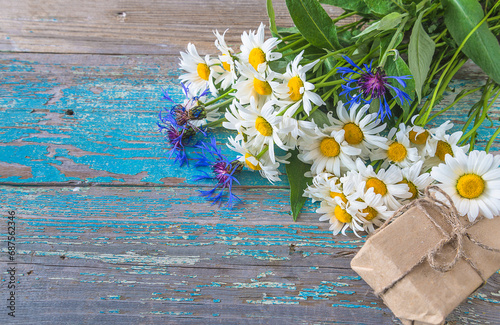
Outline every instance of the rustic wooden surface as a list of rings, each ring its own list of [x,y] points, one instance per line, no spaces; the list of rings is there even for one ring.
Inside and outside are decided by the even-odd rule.
[[[237,45],[241,31],[257,28],[260,21],[266,21],[264,1],[114,1],[81,3],[74,1],[2,1],[0,5],[0,90],[0,159],[1,271],[0,294],[3,302],[6,298],[7,210],[15,210],[17,214],[17,300],[15,321],[7,315],[6,307],[0,308],[0,324],[202,323],[243,324],[396,324],[400,323],[363,281],[349,268],[349,262],[365,240],[352,236],[332,237],[327,224],[319,222],[314,210],[318,206],[308,203],[298,222],[291,222],[287,197],[288,187],[285,181],[271,185],[250,172],[243,172],[242,185],[235,192],[246,202],[230,210],[211,206],[198,196],[199,185],[192,181],[193,171],[188,168],[179,168],[166,158],[163,138],[158,134],[155,123],[162,104],[159,100],[160,87],[170,87],[176,99],[182,98],[177,83],[178,52],[191,40],[204,53],[214,52],[212,30],[229,28],[229,40]],[[500,274],[495,274],[485,286],[459,306],[448,318],[450,324],[500,324]],[[473,87],[484,82],[484,77],[470,64],[454,84],[454,88]],[[449,118],[459,127],[473,99],[458,105],[437,123]],[[493,112],[493,126],[481,129],[480,148],[499,125],[499,102]],[[282,0],[275,2],[279,25],[291,24]],[[228,133],[220,132],[216,135],[222,141]],[[442,106],[453,97],[449,94]]]

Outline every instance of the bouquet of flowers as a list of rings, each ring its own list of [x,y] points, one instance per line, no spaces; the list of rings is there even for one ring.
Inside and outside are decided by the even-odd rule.
[[[371,233],[403,205],[420,197],[427,186],[435,182],[451,197],[460,214],[473,221],[480,215],[490,218],[500,214],[500,156],[487,154],[500,130],[495,131],[483,150],[475,150],[477,131],[487,123],[488,111],[500,94],[500,47],[498,40],[500,29],[500,2],[469,0],[352,0],[287,0],[286,3],[295,26],[290,28],[276,27],[272,1],[267,0],[271,37],[266,38],[264,24],[241,35],[241,45],[227,45],[224,33],[214,32],[217,55],[199,55],[194,44],[188,44],[186,52],[181,52],[180,67],[184,72],[180,78],[186,101],[176,104],[164,89],[162,99],[170,103],[160,113],[158,124],[170,147],[170,153],[181,166],[188,164],[188,157],[200,171],[198,179],[214,180],[215,187],[200,194],[214,202],[231,207],[240,200],[233,192],[233,185],[239,184],[238,175],[244,170],[254,171],[272,183],[285,173],[290,185],[290,206],[295,221],[307,197],[320,202],[317,212],[323,221],[329,221],[334,236],[350,229],[358,236],[360,231]],[[479,88],[458,91],[451,106],[437,107],[454,76],[469,58],[489,76]],[[433,119],[476,91],[482,93],[480,100],[472,106],[462,131],[450,132],[453,124],[448,121],[438,126],[430,124]],[[225,143],[217,143],[211,134],[218,126],[232,132]],[[321,5],[335,5],[345,12],[332,20]],[[221,151],[220,145],[229,147],[234,154],[229,157]]]

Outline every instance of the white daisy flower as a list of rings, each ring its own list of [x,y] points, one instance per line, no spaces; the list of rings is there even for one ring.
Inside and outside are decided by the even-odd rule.
[[[324,201],[333,199],[334,201],[335,197],[339,197],[343,200],[346,201],[345,195],[343,194],[340,181],[336,176],[330,173],[320,173],[313,178],[312,184],[307,187],[304,191],[303,196],[311,198],[313,202],[320,201]]]
[[[434,156],[427,159],[424,164],[424,168],[428,169],[437,165],[445,161],[445,157],[450,154],[453,158],[459,150],[464,153],[467,153],[470,145],[468,144],[464,146],[459,146],[458,142],[462,136],[463,133],[460,131],[454,133],[450,135],[441,131],[437,132],[433,135],[433,141],[435,141],[436,150],[435,151]]]
[[[208,88],[209,88],[213,95],[217,94],[217,91],[213,83],[214,71],[210,68],[214,65],[218,63],[210,59],[209,55],[207,55],[203,58],[199,55],[194,44],[189,43],[187,49],[187,53],[183,52],[180,52],[181,56],[180,68],[187,72],[179,77],[183,82],[187,83],[191,91],[195,94],[199,94]]]
[[[286,116],[282,116],[282,121],[280,127],[282,129],[292,130],[283,137],[283,141],[285,145],[293,149],[296,148],[298,141],[299,137],[306,137],[313,133],[314,136],[315,132],[316,125],[314,122],[302,120],[298,120],[294,118]]]
[[[374,194],[381,194],[384,204],[391,210],[396,210],[403,205],[396,199],[406,199],[411,196],[408,185],[401,183],[403,177],[400,168],[395,165],[391,165],[387,170],[381,169],[377,172],[374,171],[373,166],[369,165],[367,167],[361,159],[356,159],[356,166],[362,178],[366,190],[373,188]]]
[[[246,30],[241,36],[242,44],[240,48],[241,52],[239,56],[243,62],[252,66],[255,70],[260,71],[259,66],[262,65],[266,71],[268,62],[280,59],[282,55],[281,53],[273,53],[272,50],[282,41],[277,38],[270,38],[264,41],[265,34],[264,31],[265,26],[261,23],[257,31],[258,32],[251,31],[247,34]]]
[[[470,222],[472,222],[480,215],[490,219],[500,214],[500,156],[494,156],[483,151],[473,150],[468,156],[460,150],[456,152],[454,157],[446,154],[445,163],[433,168],[431,172],[431,176],[440,183],[439,186],[450,196],[458,211],[462,215],[467,215]]]
[[[384,203],[381,195],[375,193],[373,188],[369,188],[366,192],[365,189],[364,183],[358,183],[357,186],[357,191],[358,199],[365,203],[365,207],[361,210],[358,211],[356,216],[361,220],[363,229],[368,233],[372,233],[375,231],[375,227],[380,227],[394,212],[387,209]]]
[[[436,134],[439,135],[444,135],[447,131],[453,127],[453,124],[448,121],[436,128],[433,128],[429,130],[419,126],[413,124],[418,115],[415,115],[411,120],[412,126],[404,126],[400,128],[403,132],[407,134],[411,144],[418,149],[419,155],[421,158],[426,159],[435,155],[436,150],[437,142],[434,138]]]
[[[268,179],[272,183],[277,181],[281,181],[279,169],[280,163],[288,163],[286,160],[292,155],[288,153],[284,156],[276,156],[276,161],[272,162],[268,151],[261,154],[255,151],[255,149],[243,141],[239,141],[231,137],[228,137],[229,142],[228,147],[232,150],[239,153],[240,155],[237,159],[246,165],[250,170],[259,172],[262,177]]]
[[[358,109],[359,104],[354,104],[349,108],[350,112],[348,113],[346,108],[342,101],[338,102],[336,111],[338,119],[334,118],[331,113],[328,114],[328,118],[331,124],[331,129],[338,131],[342,129],[345,131],[345,141],[353,147],[361,149],[361,158],[368,159],[371,150],[378,148],[387,149],[387,139],[378,135],[385,129],[386,123],[380,125],[381,120],[377,118],[377,113],[367,114],[370,107],[369,105],[365,105]]]
[[[357,192],[357,186],[365,181],[365,178],[360,173],[357,169],[357,167],[353,169],[346,172],[344,176],[340,178],[340,182],[342,183],[342,187],[344,191],[347,195],[351,195]]]
[[[223,127],[229,130],[235,130],[239,133],[237,139],[243,138],[243,134],[244,130],[242,126],[243,118],[238,111],[244,109],[242,105],[241,105],[235,98],[231,104],[230,104],[228,109],[225,114],[226,121],[222,123]]]
[[[418,149],[410,147],[410,142],[407,136],[404,131],[404,124],[400,125],[401,130],[397,131],[396,127],[391,130],[388,135],[388,139],[392,139],[395,134],[396,140],[387,140],[387,146],[388,146],[386,150],[382,149],[375,150],[372,154],[370,158],[373,160],[386,159],[382,166],[383,167],[387,167],[389,164],[389,162],[397,165],[400,167],[408,167],[412,165],[416,162],[420,160],[420,156],[418,154]]]
[[[298,144],[300,151],[298,158],[302,161],[306,163],[312,164],[311,170],[313,174],[318,174],[326,171],[339,176],[345,171],[356,167],[352,157],[361,153],[360,149],[352,147],[348,143],[344,141],[344,130],[337,131],[325,132],[316,127],[314,136],[301,137]]]
[[[266,71],[261,67],[258,71],[247,65],[237,62],[235,63],[240,76],[233,87],[236,91],[234,95],[242,104],[246,104],[250,102],[250,98],[255,98],[259,106],[261,106],[267,101],[272,99],[277,100],[276,91],[279,85],[279,75],[272,71]]]
[[[240,132],[245,133],[248,137],[247,143],[260,151],[267,145],[269,152],[271,161],[275,164],[276,160],[274,149],[274,144],[284,150],[290,149],[285,146],[280,137],[282,134],[286,134],[289,130],[279,128],[282,117],[275,114],[274,109],[274,102],[270,101],[265,104],[262,109],[258,109],[256,105],[255,100],[251,97],[250,105],[243,107],[240,105],[235,115],[233,113],[226,113],[226,117],[229,122],[223,126],[227,128],[234,128]]]
[[[221,83],[221,88],[226,89],[235,83],[237,77],[234,60],[234,52],[226,43],[224,37],[227,29],[222,36],[217,30],[214,33],[216,37],[215,45],[221,53],[219,56],[220,65],[212,67],[215,73],[215,84]]]
[[[421,173],[423,165],[423,161],[419,161],[412,166],[401,169],[403,180],[400,182],[408,185],[411,196],[407,199],[411,200],[419,198],[423,195],[425,188],[433,182],[433,178],[431,177],[430,173],[425,172]]]
[[[241,75],[233,86],[236,91],[233,95],[243,104],[249,103],[251,98],[254,98],[259,106],[261,106],[267,101],[273,99],[277,99],[276,94],[276,90],[280,83],[274,80],[279,76],[277,74],[271,71],[267,72],[261,70],[257,71],[250,67],[239,63],[241,62],[236,62],[237,68]]]
[[[364,209],[367,206],[362,202],[355,200],[349,200],[346,202],[340,199],[336,199],[336,204],[332,204],[332,201],[322,201],[319,208],[315,212],[324,214],[318,219],[321,221],[329,221],[330,225],[329,231],[330,229],[334,235],[341,233],[346,236],[346,230],[350,228],[352,229],[356,236],[360,237],[357,232],[359,231],[363,231],[362,222],[357,216],[357,211]]]
[[[278,96],[284,100],[293,104],[288,108],[283,115],[292,117],[302,103],[303,108],[308,116],[312,109],[312,103],[318,106],[326,105],[319,94],[313,92],[315,86],[311,83],[306,81],[306,72],[313,68],[320,60],[317,60],[304,66],[299,65],[299,63],[302,59],[303,51],[294,58],[294,60],[287,65],[286,71],[283,75],[283,83],[277,88]]]

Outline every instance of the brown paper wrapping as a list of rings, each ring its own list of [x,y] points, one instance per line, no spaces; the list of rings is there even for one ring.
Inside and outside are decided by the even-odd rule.
[[[404,324],[442,324],[450,312],[472,293],[483,285],[483,279],[466,260],[467,256],[486,280],[500,268],[500,253],[483,248],[473,243],[470,237],[494,249],[500,249],[500,217],[481,220],[466,230],[463,243],[463,250],[465,257],[460,258],[456,264],[447,272],[441,272],[432,268],[427,259],[421,262],[422,258],[435,248],[444,238],[443,234],[429,218],[430,215],[445,231],[451,232],[452,228],[438,208],[417,206],[411,208],[377,233],[370,237],[352,261],[351,266],[381,297],[385,303]],[[456,256],[456,242],[452,241],[442,248],[436,258],[437,262],[447,263]],[[469,222],[462,217],[461,223],[466,226]],[[381,293],[386,287],[394,285]],[[423,209],[428,211],[428,217]]]

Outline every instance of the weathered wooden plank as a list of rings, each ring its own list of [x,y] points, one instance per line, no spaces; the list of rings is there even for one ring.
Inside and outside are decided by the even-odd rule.
[[[156,124],[158,113],[163,104],[159,101],[161,87],[169,88],[175,99],[180,100],[182,96],[177,79],[176,56],[126,56],[11,54],[0,58],[0,127],[0,181],[4,183],[32,184],[37,183],[100,183],[145,185],[152,184],[192,184],[193,169],[180,168],[167,158],[164,139],[157,131]],[[446,119],[450,119],[456,124],[455,131],[462,127],[464,118],[472,104],[480,98],[478,94],[460,103],[434,122],[441,123]],[[500,99],[491,111],[493,125],[486,123],[479,136],[478,147],[483,147],[491,135],[500,125],[498,120]],[[244,173],[242,184],[250,186],[271,186],[267,181],[248,171]],[[476,75],[476,80],[459,79],[451,86],[458,89],[475,87],[485,81]],[[454,93],[449,92],[439,107],[444,107],[454,99]],[[218,130],[216,134],[221,143],[231,133]],[[284,180],[275,186],[288,186]],[[500,148],[498,140],[492,150]],[[224,147],[224,153],[231,154],[230,150]],[[67,114],[68,109],[72,109],[72,115]]]
[[[265,0],[251,1],[238,0],[224,1],[185,0],[153,1],[114,0],[108,1],[87,1],[85,5],[75,0],[68,1],[50,0],[42,3],[32,0],[9,1],[1,0],[0,5],[0,51],[28,52],[72,53],[141,54],[176,54],[190,42],[196,43],[202,53],[213,52],[214,30],[224,31],[228,28],[227,39],[233,43],[239,41],[241,33],[246,30],[258,28],[260,22],[268,23]],[[274,0],[277,23],[281,26],[291,26],[292,22],[283,0]],[[339,15],[343,10],[330,6],[325,6],[332,17]]]
[[[42,188],[1,186],[2,211],[13,208],[17,213],[17,262],[19,287],[16,321],[21,324],[104,323],[191,323],[195,321],[205,323],[287,324],[297,323],[386,324],[398,322],[383,304],[349,267],[350,260],[365,240],[351,235],[332,238],[326,223],[320,223],[312,212],[314,206],[308,205],[298,223],[291,222],[286,201],[287,189],[237,189],[237,193],[247,202],[231,211],[210,207],[200,199],[193,188],[142,188],[132,187]],[[500,274],[495,274],[486,285],[463,303],[448,318],[451,324],[500,323]],[[2,262],[6,255],[6,235],[2,232]],[[5,313],[0,313],[0,320],[5,319]],[[6,283],[1,281],[2,293]]]

